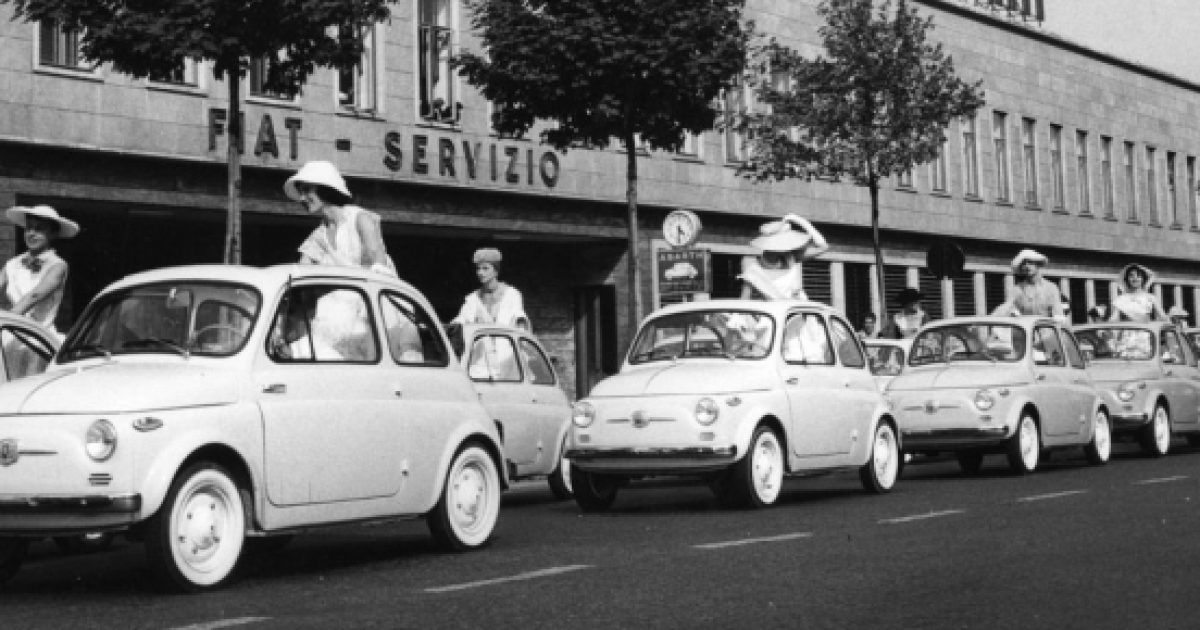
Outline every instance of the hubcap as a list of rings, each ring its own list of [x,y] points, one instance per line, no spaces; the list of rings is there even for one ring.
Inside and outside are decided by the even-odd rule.
[[[201,487],[188,497],[179,512],[176,541],[180,559],[198,569],[211,561],[220,551],[222,541],[230,518],[226,501],[219,489],[210,487]]]
[[[763,433],[757,443],[752,464],[752,475],[756,493],[761,500],[768,503],[773,501],[778,494],[782,478],[781,454],[778,443],[771,433]]]
[[[1098,413],[1095,420],[1094,440],[1097,453],[1102,459],[1107,460],[1109,457],[1111,449],[1111,435],[1107,416],[1103,413]]]
[[[1155,439],[1160,451],[1165,452],[1168,446],[1170,437],[1169,432],[1169,421],[1166,410],[1160,406],[1156,411],[1155,416]]]
[[[1020,431],[1020,442],[1021,456],[1027,470],[1035,467],[1038,455],[1038,450],[1036,428],[1035,423],[1030,419],[1026,418],[1022,420]]]
[[[885,485],[889,485],[894,474],[897,462],[893,436],[891,432],[881,428],[877,433],[874,449],[874,462],[876,478]]]
[[[465,528],[469,529],[475,525],[478,520],[481,510],[481,506],[485,503],[486,482],[482,474],[474,464],[467,464],[461,471],[453,487],[453,496],[455,511],[455,521]]]

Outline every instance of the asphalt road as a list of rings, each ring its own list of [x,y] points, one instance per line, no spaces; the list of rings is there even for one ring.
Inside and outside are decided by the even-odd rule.
[[[0,594],[0,617],[4,628],[624,628],[772,627],[823,628],[1200,628],[1200,451],[1175,442],[1173,454],[1163,459],[1145,459],[1130,445],[1119,445],[1109,466],[1089,467],[1078,452],[1059,453],[1038,472],[1025,478],[1009,475],[1002,457],[988,457],[980,477],[963,477],[952,460],[922,460],[909,465],[894,493],[878,496],[864,494],[854,473],[789,481],[778,506],[760,512],[720,510],[704,486],[656,483],[623,490],[610,514],[582,516],[572,502],[555,502],[542,482],[521,484],[507,495],[494,544],[482,551],[452,556],[435,552],[423,521],[351,525],[300,536],[285,550],[247,558],[239,580],[223,591],[199,595],[161,595],[145,580],[142,547],[121,540],[109,551],[70,558],[39,542],[21,573]]]

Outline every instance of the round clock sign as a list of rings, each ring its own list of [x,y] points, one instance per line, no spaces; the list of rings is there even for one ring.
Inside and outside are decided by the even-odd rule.
[[[692,211],[680,209],[670,212],[663,221],[663,234],[666,241],[670,246],[677,248],[686,248],[696,242],[701,229],[701,224],[698,216]]]

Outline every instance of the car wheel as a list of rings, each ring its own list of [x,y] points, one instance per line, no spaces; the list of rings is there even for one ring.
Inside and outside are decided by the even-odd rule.
[[[968,451],[957,454],[957,459],[961,469],[966,475],[975,475],[979,473],[981,469],[984,456],[981,452]]]
[[[759,425],[752,436],[749,449],[744,457],[733,465],[722,485],[719,498],[726,506],[760,508],[774,504],[780,493],[784,471],[784,453],[782,445],[774,429],[766,425]]]
[[[111,545],[115,538],[115,534],[108,532],[96,532],[75,536],[65,536],[55,537],[54,541],[60,552],[71,555],[96,552],[108,549]]]
[[[481,547],[488,543],[498,520],[501,497],[500,477],[495,462],[486,450],[477,444],[468,444],[461,448],[454,457],[450,466],[440,500],[427,517],[430,530],[439,546],[448,551],[464,551]]]
[[[241,556],[245,540],[246,520],[245,510],[238,486],[224,467],[210,462],[200,462],[189,467],[175,478],[160,509],[147,522],[146,550],[150,565],[159,585],[172,590],[192,592],[217,588],[231,578]]]
[[[1041,447],[1038,426],[1033,417],[1028,414],[1023,414],[1019,421],[1016,430],[1009,441],[1007,449],[1007,456],[1010,467],[1016,474],[1026,474],[1034,471],[1038,465]]]
[[[553,496],[558,500],[566,500],[571,498],[572,494],[571,471],[571,464],[569,459],[564,456],[566,449],[564,444],[560,451],[560,457],[558,465],[548,478],[548,483]]]
[[[1139,434],[1139,441],[1143,451],[1153,457],[1161,457],[1167,454],[1170,445],[1171,435],[1171,425],[1169,413],[1165,406],[1160,404],[1155,407],[1151,422],[1142,428]]]
[[[602,512],[608,510],[614,502],[620,485],[619,480],[611,476],[588,472],[572,465],[569,472],[574,498],[581,509],[585,512]]]
[[[29,540],[24,538],[0,538],[0,584],[5,583],[17,574],[26,556]]]
[[[875,429],[872,451],[867,463],[860,468],[860,478],[864,487],[868,492],[877,493],[885,493],[891,490],[895,484],[900,472],[902,457],[899,451],[896,435],[891,425],[882,421]]]
[[[1094,431],[1092,440],[1085,447],[1085,453],[1088,460],[1091,464],[1100,465],[1107,463],[1111,455],[1111,428],[1108,414],[1103,410],[1097,410],[1094,420]]]

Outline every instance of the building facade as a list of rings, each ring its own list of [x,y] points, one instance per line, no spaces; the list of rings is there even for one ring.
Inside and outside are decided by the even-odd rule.
[[[641,291],[646,305],[661,305],[655,252],[667,248],[659,229],[666,212],[681,207],[696,211],[705,226],[697,246],[712,251],[713,296],[737,295],[737,270],[760,223],[793,211],[808,217],[827,235],[832,251],[803,269],[809,295],[844,309],[852,321],[894,308],[875,301],[868,192],[848,183],[817,180],[757,184],[741,175],[738,137],[714,131],[691,139],[678,154],[646,153],[639,160],[641,288],[626,286],[625,157],[619,149],[554,151],[532,139],[500,138],[490,127],[490,105],[450,70],[449,57],[458,47],[475,47],[460,1],[403,0],[393,6],[393,17],[370,33],[364,62],[353,72],[319,70],[296,96],[263,89],[264,67],[256,63],[244,81],[243,260],[252,266],[288,262],[316,220],[282,195],[282,182],[307,160],[331,159],[346,175],[357,202],[383,216],[385,239],[401,276],[423,290],[447,321],[476,284],[469,257],[476,247],[497,246],[505,255],[502,277],[522,290],[534,325],[572,392],[584,393],[602,375],[613,372],[630,334],[624,315],[630,290]],[[974,118],[951,124],[942,157],[895,181],[881,196],[886,287],[890,296],[907,286],[920,286],[935,317],[986,312],[1004,300],[1011,257],[1022,247],[1034,247],[1051,257],[1047,275],[1059,283],[1077,315],[1115,295],[1115,273],[1134,259],[1156,270],[1163,307],[1180,304],[1195,316],[1200,309],[1200,215],[1197,210],[1197,158],[1200,154],[1200,85],[1078,46],[973,1],[921,0],[961,77],[982,81],[987,103]],[[13,21],[6,6],[0,12],[0,205],[48,203],[84,226],[84,233],[58,248],[72,266],[60,326],[68,326],[99,289],[127,273],[166,265],[221,261],[224,232],[228,119],[227,86],[202,64],[188,63],[158,80],[135,79],[79,59],[77,38],[50,25]],[[801,51],[817,52],[815,0],[749,0],[747,10],[758,25]],[[925,269],[928,248],[949,239],[967,255],[964,274],[939,281]],[[0,256],[22,249],[15,227],[0,228]],[[745,107],[750,99],[730,94],[726,107]]]

